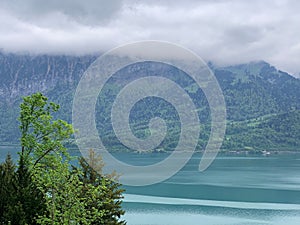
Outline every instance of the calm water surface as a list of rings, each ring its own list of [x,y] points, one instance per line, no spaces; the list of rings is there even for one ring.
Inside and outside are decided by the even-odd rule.
[[[300,225],[300,155],[286,155],[245,157],[237,156],[232,157],[219,155],[212,165],[203,173],[198,172],[198,165],[201,158],[200,154],[195,154],[188,164],[174,176],[162,183],[143,187],[126,187],[124,206],[127,214],[123,217],[128,221],[128,225],[196,225],[200,224],[211,225]],[[164,159],[167,154],[154,154],[144,155],[119,153],[115,156],[134,165],[149,165]],[[4,160],[7,150],[16,158],[16,147],[0,147],[0,161]],[[72,155],[78,155],[77,151],[73,151]]]

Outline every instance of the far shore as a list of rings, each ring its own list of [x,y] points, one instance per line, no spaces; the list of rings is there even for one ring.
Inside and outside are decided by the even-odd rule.
[[[231,156],[255,156],[253,155],[260,156],[285,155],[298,154],[300,154],[300,147],[299,150],[289,149],[283,150],[285,149],[273,149],[269,150],[253,149],[241,149],[237,150],[229,149],[222,149],[218,151],[218,155]],[[148,154],[155,153],[157,154],[166,153],[172,153],[170,152],[162,149],[158,149],[158,150],[143,152],[131,151],[127,153]],[[1,149],[5,149],[5,147],[10,148],[18,148],[19,146],[18,144],[14,143],[0,143],[0,152],[1,154]],[[125,151],[112,151],[112,153],[126,153]],[[77,149],[77,147],[76,146],[72,146],[68,148],[72,150]],[[196,150],[195,153],[202,153],[205,151],[203,150]]]

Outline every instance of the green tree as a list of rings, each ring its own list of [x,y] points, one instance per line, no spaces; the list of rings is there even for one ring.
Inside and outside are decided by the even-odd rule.
[[[123,197],[122,195],[124,191],[121,187],[121,184],[117,182],[119,176],[114,172],[110,174],[104,174],[103,171],[104,163],[101,156],[96,154],[94,150],[90,149],[89,152],[89,156],[86,160],[82,157],[79,158],[79,162],[82,172],[80,175],[80,179],[83,183],[82,196],[86,196],[86,192],[92,187],[100,187],[99,191],[94,195],[89,204],[85,205],[85,209],[89,211],[94,208],[96,208],[104,214],[95,220],[92,224],[97,225],[123,225],[127,223],[119,218],[125,213],[121,206]]]
[[[82,183],[79,179],[79,175],[80,171],[76,174],[70,172],[70,157],[65,146],[66,141],[68,141],[73,131],[72,126],[63,120],[54,120],[51,114],[58,111],[59,105],[52,103],[48,103],[48,99],[40,93],[36,93],[23,99],[21,106],[20,120],[21,124],[21,145],[22,147],[19,164],[24,165],[24,169],[20,166],[20,172],[28,170],[33,175],[34,181],[37,184],[38,190],[42,192],[44,196],[46,208],[45,212],[39,215],[37,222],[41,224],[68,224],[75,223],[90,224],[92,217],[98,213],[94,211],[91,217],[85,210],[86,198],[80,198]],[[87,193],[93,193],[94,190],[90,191]]]
[[[30,96],[24,97],[20,106],[21,110],[19,119],[21,124],[20,126],[21,134],[21,146],[20,161],[24,161],[24,164],[33,169],[38,163],[43,163],[49,166],[49,163],[54,162],[57,155],[63,155],[68,156],[66,147],[65,146],[65,142],[69,140],[71,134],[73,134],[73,127],[65,121],[59,119],[55,121],[52,116],[52,113],[59,111],[59,105],[52,102],[48,103],[48,99],[40,93],[37,93]]]
[[[22,203],[18,209],[23,210],[26,218],[29,217],[35,221],[26,222],[30,224],[34,224],[37,218],[41,215],[45,215],[49,213],[47,206],[47,196],[42,187],[41,189],[43,176],[37,176],[39,170],[45,172],[48,167],[56,167],[58,162],[57,155],[67,155],[63,142],[69,138],[73,131],[72,126],[61,120],[53,120],[52,115],[51,114],[59,109],[59,106],[53,103],[48,103],[47,98],[40,93],[37,93],[30,96],[24,97],[20,107],[20,118],[19,116],[21,135],[21,151],[19,154],[19,163],[17,171],[17,175],[18,199],[25,199],[20,202]],[[33,217],[30,213],[30,211],[35,213]]]
[[[8,208],[13,198],[13,194],[12,190],[14,190],[15,183],[15,169],[16,167],[13,162],[11,158],[10,154],[8,154],[4,163],[0,164],[0,220],[1,224],[4,224],[8,222],[7,214]]]
[[[89,181],[84,179],[85,175],[89,169],[83,167],[72,170],[70,168],[70,162],[71,158],[65,146],[66,143],[74,132],[72,126],[63,120],[54,120],[52,114],[58,111],[59,105],[48,101],[46,97],[40,93],[38,93],[23,98],[23,102],[20,106],[21,110],[20,114],[21,148],[17,173],[17,181],[24,190],[20,196],[26,197],[33,189],[37,193],[33,193],[34,199],[28,199],[29,204],[15,204],[16,210],[26,218],[30,215],[27,211],[28,207],[33,207],[32,203],[39,207],[38,200],[41,205],[45,206],[43,210],[36,212],[32,218],[39,224],[63,225],[68,224],[125,224],[125,222],[119,221],[119,217],[124,213],[121,209],[121,201],[123,190],[119,189],[120,185],[107,177],[93,174],[94,178]],[[41,199],[38,193],[43,193]],[[27,224],[35,224],[31,222]]]
[[[1,223],[6,224],[10,223],[14,225],[31,224],[36,224],[35,220],[38,214],[42,213],[45,209],[44,205],[43,196],[41,192],[37,188],[28,170],[25,165],[20,162],[17,170],[15,165],[12,161],[10,155],[7,155],[6,161],[0,166],[0,196],[1,200],[0,207],[0,219]]]
[[[79,224],[91,224],[98,215],[101,219],[102,212],[98,210],[85,211],[85,205],[92,199],[93,199],[99,187],[88,187],[88,190],[85,196],[80,196],[83,188],[83,183],[79,179],[80,169],[75,173],[70,171],[70,165],[68,160],[58,156],[59,160],[55,163],[55,167],[41,168],[37,170],[36,177],[38,177],[39,186],[45,195],[48,212],[41,216],[37,221],[41,224],[53,224],[57,225],[72,224],[74,223]]]

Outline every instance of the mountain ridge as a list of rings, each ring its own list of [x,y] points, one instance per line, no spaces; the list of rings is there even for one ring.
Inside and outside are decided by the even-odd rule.
[[[18,112],[18,106],[21,100],[21,96],[27,95],[39,91],[44,93],[49,99],[58,103],[61,105],[61,112],[59,117],[70,122],[71,118],[72,99],[77,85],[87,67],[98,57],[94,55],[88,56],[57,56],[39,55],[35,56],[25,55],[5,54],[0,52],[0,143],[9,142],[16,142],[17,138],[18,126],[16,120]],[[300,110],[300,79],[292,76],[275,68],[265,61],[259,61],[238,65],[222,67],[217,67],[211,66],[224,94],[227,107],[229,129],[233,129],[230,125],[231,121],[240,123],[271,114],[275,116],[295,111]],[[191,85],[184,88],[191,96],[196,96],[200,109],[204,116],[204,123],[209,122],[206,115],[209,111],[200,90]],[[165,68],[163,73],[167,76],[177,74],[174,79],[181,83],[181,76],[183,73],[173,68]],[[144,66],[136,65],[132,66],[139,71],[147,71],[150,69],[161,68],[154,65],[148,65]],[[298,142],[294,141],[293,148],[299,148]],[[267,123],[262,127],[256,129],[267,129]],[[242,148],[248,145],[242,143],[238,148]],[[246,141],[243,138],[234,138],[238,140]],[[122,72],[128,75],[130,70]],[[205,141],[202,141],[202,145],[205,145]],[[287,118],[292,115],[286,114]],[[224,146],[227,147],[226,140]],[[207,137],[207,133],[203,136]]]

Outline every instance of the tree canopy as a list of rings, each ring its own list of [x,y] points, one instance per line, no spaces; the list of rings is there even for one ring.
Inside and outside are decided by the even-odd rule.
[[[71,165],[71,157],[68,152],[66,145],[74,131],[71,125],[61,119],[53,120],[53,114],[59,110],[59,105],[49,101],[42,93],[37,93],[30,96],[24,97],[20,107],[20,114],[19,118],[20,124],[21,138],[20,142],[21,148],[17,165],[14,164],[9,154],[6,161],[0,165],[0,224],[47,224],[56,225],[79,224],[120,225],[127,224],[119,218],[125,213],[121,207],[123,190],[120,184],[113,179],[113,175],[106,175],[97,173],[94,169],[98,167],[102,168],[104,164],[92,149],[90,152],[90,158],[86,161],[82,156],[79,160],[79,166]],[[93,169],[89,163],[93,163],[94,168]]]

